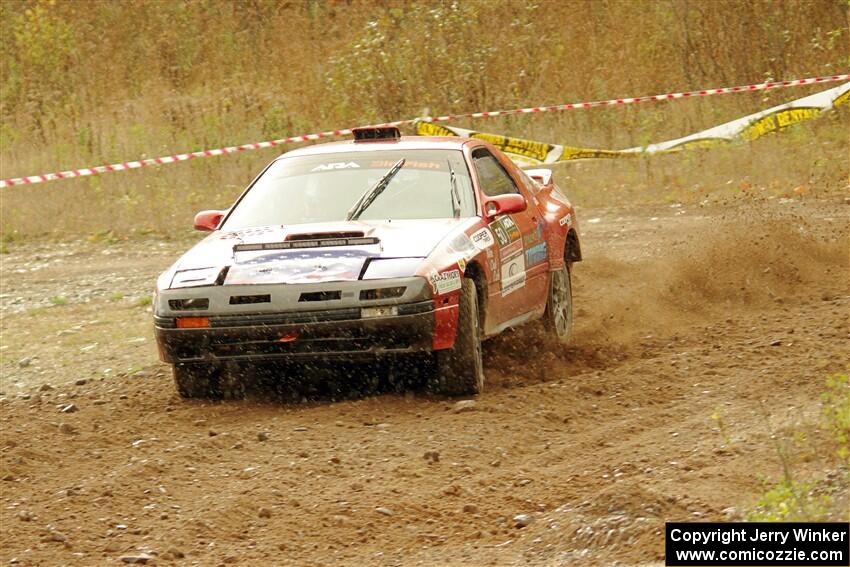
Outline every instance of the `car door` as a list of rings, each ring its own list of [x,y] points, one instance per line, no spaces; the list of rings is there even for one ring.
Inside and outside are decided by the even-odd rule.
[[[538,212],[533,198],[508,172],[509,163],[505,164],[486,147],[479,147],[472,151],[471,157],[483,199],[511,193],[521,194],[529,204],[525,211],[498,216],[490,221],[489,225],[497,244],[496,256],[499,269],[498,285],[491,290],[489,308],[493,321],[488,317],[488,326],[494,331],[501,330],[505,324],[517,323],[526,315],[542,308],[541,297],[545,303],[546,289],[548,282],[548,256],[546,248],[545,227],[542,216]]]

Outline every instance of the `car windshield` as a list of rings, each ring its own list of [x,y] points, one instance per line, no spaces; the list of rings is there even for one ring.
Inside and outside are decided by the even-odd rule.
[[[421,150],[357,151],[328,154],[285,157],[274,162],[260,177],[234,208],[222,228],[230,230],[259,226],[344,221],[349,211],[365,192],[371,188],[401,159],[405,159],[404,165],[391,179],[386,188],[360,215],[360,220],[454,218],[458,204],[461,218],[475,215],[475,205],[470,175],[461,150]],[[453,197],[450,170],[455,173],[458,197]]]

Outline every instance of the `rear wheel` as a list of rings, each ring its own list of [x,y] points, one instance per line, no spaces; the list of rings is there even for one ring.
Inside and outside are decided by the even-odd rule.
[[[452,348],[435,352],[436,372],[433,388],[437,393],[453,396],[473,395],[483,392],[484,376],[479,321],[477,294],[475,283],[470,279],[463,279],[459,306],[458,327],[456,339]]]
[[[562,268],[551,273],[550,288],[545,312],[543,318],[544,328],[561,343],[568,343],[572,335],[573,321],[571,285],[571,277],[569,264],[565,262]]]
[[[220,399],[222,395],[220,379],[221,369],[215,365],[200,363],[175,363],[173,367],[173,374],[176,388],[179,395],[184,398],[199,398]]]

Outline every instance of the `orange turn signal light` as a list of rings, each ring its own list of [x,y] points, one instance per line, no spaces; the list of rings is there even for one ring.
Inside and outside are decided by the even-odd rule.
[[[176,324],[177,328],[208,328],[210,325],[208,317],[182,317],[176,319]]]
[[[299,332],[293,332],[281,336],[278,340],[278,342],[285,343],[293,342],[293,341],[297,340],[299,336]]]

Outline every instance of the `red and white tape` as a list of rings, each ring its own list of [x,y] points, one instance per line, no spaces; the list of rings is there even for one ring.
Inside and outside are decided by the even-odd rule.
[[[705,89],[694,91],[637,97],[533,107],[408,119],[384,123],[379,126],[400,126],[413,124],[416,120],[427,122],[442,122],[467,118],[478,118],[537,113],[633,104],[643,102],[672,100],[676,99],[765,90],[831,82],[850,80],[850,73],[841,75],[825,76],[731,87]],[[316,133],[292,136],[274,140],[153,158],[17,178],[0,179],[0,188],[94,175],[109,172],[140,168],[146,166],[168,164],[197,158],[231,154],[249,150],[268,148],[294,142],[303,142],[352,134],[352,127]]]

